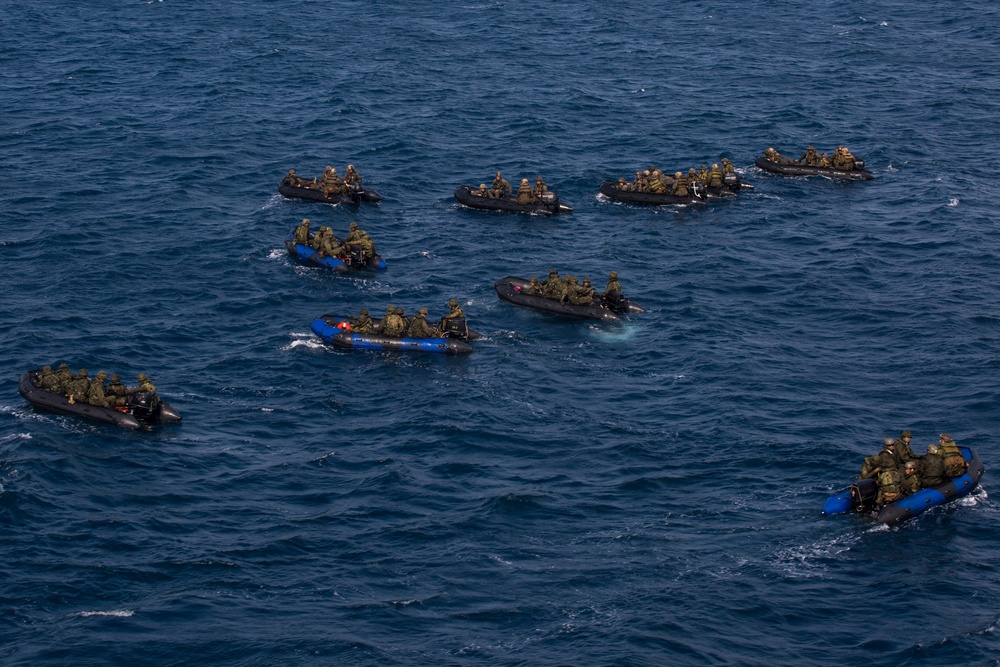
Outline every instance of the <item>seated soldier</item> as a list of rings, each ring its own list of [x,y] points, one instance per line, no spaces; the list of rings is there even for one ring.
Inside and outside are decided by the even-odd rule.
[[[940,454],[940,447],[936,444],[932,444],[927,446],[926,454],[921,462],[920,473],[922,481],[927,488],[933,488],[944,484],[947,480],[943,458]]]
[[[438,331],[430,327],[426,321],[426,316],[428,312],[428,308],[421,307],[409,324],[407,336],[413,338],[432,338],[440,336]]]
[[[953,478],[958,477],[964,474],[967,467],[967,463],[962,455],[958,446],[949,434],[945,433],[939,435],[939,450],[944,463],[945,471],[947,476]]]
[[[345,194],[346,190],[344,183],[337,174],[336,169],[330,166],[327,166],[320,181],[320,185],[325,197],[329,198],[335,195]]]
[[[359,316],[352,321],[352,330],[357,333],[372,333],[374,329],[373,321],[370,317],[367,309],[363,308],[360,311]]]
[[[69,369],[68,364],[64,362],[61,362],[56,371],[56,375],[60,382],[60,392],[64,395],[69,395],[69,389],[71,384],[75,379],[75,377]]]
[[[832,168],[832,161],[827,153],[823,153],[819,158],[816,166],[821,167],[828,168]]]
[[[512,190],[509,182],[503,178],[500,171],[497,171],[490,190],[493,197],[498,198],[503,197],[512,193]]]
[[[902,485],[901,484],[904,495],[910,495],[918,491],[923,488],[918,469],[918,460],[908,460],[904,466]]]
[[[395,310],[384,318],[385,324],[383,333],[387,336],[399,337],[404,335],[409,323],[406,320],[401,307],[396,307]]]
[[[604,294],[607,295],[613,293],[621,294],[622,287],[618,279],[618,275],[616,271],[611,271],[609,274],[609,280]]]
[[[564,304],[570,301],[570,299],[575,298],[577,293],[577,283],[578,279],[574,276],[567,274],[564,278],[562,289],[559,298],[560,303]]]
[[[88,377],[88,372],[86,368],[81,368],[78,373],[75,379],[70,385],[68,389],[69,402],[73,404],[78,402],[82,403],[86,403],[90,388],[91,381]]]
[[[542,282],[540,297],[541,296],[548,298],[560,298],[563,287],[563,280],[560,278],[557,270],[551,269],[546,280]]]
[[[618,181],[616,185],[617,188],[622,191],[630,191],[632,187],[623,177],[619,177]]]
[[[94,381],[92,381],[87,398],[88,403],[97,407],[112,408],[116,407],[116,400],[112,397],[106,394],[106,387],[107,373],[102,370],[97,375]]]
[[[481,183],[478,190],[473,192],[474,196],[485,197],[489,197],[490,195],[485,185]]]
[[[47,365],[43,367],[41,375],[38,377],[36,386],[51,393],[60,394],[62,387],[58,377],[53,371],[51,367]]]
[[[359,173],[355,169],[353,164],[348,164],[343,180],[346,186],[350,187],[356,190],[361,189],[362,183],[362,178]]]
[[[876,497],[876,506],[880,509],[886,505],[896,501],[903,497],[903,492],[902,488],[903,478],[902,474],[897,466],[893,466],[882,470],[877,479],[878,487],[878,493]]]
[[[594,305],[594,290],[589,277],[585,277],[582,285],[576,287],[574,295],[570,297],[570,303],[576,305]]]
[[[690,195],[688,179],[682,175],[683,174],[679,171],[675,173],[675,180],[672,195],[679,197],[689,197]]]
[[[809,166],[817,166],[819,161],[819,155],[813,146],[808,146],[805,152],[796,162]]]
[[[717,188],[722,187],[724,181],[722,172],[720,169],[718,164],[713,164],[711,171],[708,176],[707,186]]]
[[[632,184],[631,190],[638,192],[646,192],[648,189],[648,184],[647,180],[641,171],[634,172],[636,177]]]
[[[707,184],[709,180],[709,173],[707,167],[704,163],[700,168],[697,175],[696,179],[691,178],[689,173],[690,184],[698,183]]]
[[[662,179],[662,173],[657,170],[651,174],[648,183],[648,192],[656,194],[665,194],[668,192],[667,188]]]
[[[438,329],[445,335],[462,338],[467,338],[469,332],[466,317],[463,310],[456,299],[453,298],[448,301],[449,313],[441,318]]]
[[[385,329],[395,309],[394,305],[389,304],[387,308],[385,313],[379,322],[376,328],[376,332],[380,334],[385,334]]]
[[[529,280],[529,285],[522,289],[524,293],[530,295],[538,295],[542,288],[541,284],[538,282],[538,278],[535,276],[531,276]]]
[[[128,391],[126,386],[121,381],[121,376],[116,373],[111,375],[110,382],[105,392],[106,396],[113,397],[115,400],[117,406],[122,406],[126,404]]]
[[[295,230],[293,242],[296,244],[308,246],[312,236],[309,229],[310,223],[309,219],[305,218]]]
[[[540,176],[537,176],[533,189],[533,193],[536,198],[540,200],[544,193],[548,192],[548,188]]]
[[[770,147],[765,151],[764,156],[765,158],[770,161],[781,164],[787,164],[791,162],[791,160],[780,155],[773,147]]]
[[[283,178],[282,183],[283,186],[294,187],[301,187],[302,179],[296,175],[295,169],[289,169],[288,174]]]
[[[736,172],[735,166],[726,158],[722,158],[722,169],[723,175]]]
[[[147,375],[143,373],[139,373],[137,377],[139,384],[137,387],[126,390],[129,395],[142,392],[155,393],[156,391],[155,385],[150,381]]]
[[[520,205],[529,205],[535,202],[535,198],[531,187],[527,178],[523,178],[519,186],[517,194],[517,203]]]

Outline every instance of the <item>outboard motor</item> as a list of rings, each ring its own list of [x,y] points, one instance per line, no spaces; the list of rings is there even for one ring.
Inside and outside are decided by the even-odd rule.
[[[131,413],[141,422],[147,424],[154,423],[158,421],[161,404],[159,397],[155,393],[149,392],[138,392],[129,396],[128,405]]]
[[[468,328],[466,318],[452,318],[450,319],[443,319],[440,327],[443,337],[465,340],[468,338]]]
[[[854,160],[854,170],[864,170],[865,168],[865,164],[864,160],[856,158]]]
[[[606,307],[615,312],[624,312],[626,309],[625,299],[621,293],[617,291],[605,292],[602,300]]]
[[[859,512],[869,512],[874,511],[877,494],[877,482],[873,479],[863,479],[858,481],[850,487],[851,496],[854,508]]]
[[[725,174],[723,178],[724,185],[728,186],[729,188],[734,190],[739,189],[740,185],[740,179],[738,174],[734,172],[730,172]]]
[[[363,266],[366,260],[364,247],[360,245],[352,244],[347,246],[348,252],[348,264],[355,266]]]

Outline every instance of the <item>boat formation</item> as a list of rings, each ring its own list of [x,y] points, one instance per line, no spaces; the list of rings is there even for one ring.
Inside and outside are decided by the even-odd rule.
[[[834,494],[824,504],[823,513],[829,515],[859,513],[873,516],[877,522],[892,525],[930,509],[967,495],[975,489],[984,473],[984,467],[977,452],[971,448],[958,446],[949,434],[940,434],[939,443],[928,446],[926,455],[916,456],[910,447],[911,431],[904,431],[899,439],[886,438],[878,455],[866,458],[857,480],[849,487]]]
[[[157,395],[155,387],[145,374],[139,373],[139,386],[129,388],[121,383],[119,374],[113,374],[109,385],[105,371],[99,372],[95,378],[89,378],[87,369],[81,369],[75,374],[69,371],[67,363],[62,363],[55,373],[49,366],[23,373],[19,383],[19,392],[35,409],[53,413],[77,416],[126,428],[136,429],[150,425],[180,422],[182,418],[172,406]]]

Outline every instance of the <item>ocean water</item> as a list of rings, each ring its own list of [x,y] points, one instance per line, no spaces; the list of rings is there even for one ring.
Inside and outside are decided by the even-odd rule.
[[[1000,330],[996,157],[1000,147],[1000,8],[982,2],[663,3],[526,2],[30,2],[0,2],[0,544],[0,665],[998,665],[1000,509],[994,499]],[[853,479],[863,458],[905,427],[920,450],[945,430],[980,452],[987,474],[972,496],[890,529],[860,517],[821,517],[824,498]],[[16,392],[22,371],[57,362],[134,377],[144,371],[185,418],[181,424],[138,433],[34,411]],[[438,317],[454,296],[486,338],[465,358],[342,352],[325,347],[308,329],[319,313],[427,307]],[[502,275],[544,276],[551,267],[603,283],[612,269],[647,312],[612,325],[567,321],[501,303],[491,285]],[[597,185],[653,164],[672,171],[719,161],[729,157],[755,190],[700,208],[643,208],[603,200]],[[390,266],[383,274],[341,276],[295,264],[284,251],[283,237],[305,216],[344,235],[351,220],[369,231]],[[575,211],[557,219],[476,212],[456,205],[454,186],[487,182],[498,169],[510,180],[541,175]],[[867,184],[775,177],[752,163],[768,145],[796,158],[808,144],[828,152],[842,143],[864,159],[877,177]],[[385,197],[379,205],[331,206],[282,198],[276,185],[289,167],[309,176],[349,162]]]

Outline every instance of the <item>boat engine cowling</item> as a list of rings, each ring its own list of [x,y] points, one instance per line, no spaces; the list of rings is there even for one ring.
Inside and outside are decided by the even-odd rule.
[[[852,501],[855,509],[859,512],[866,512],[873,511],[875,507],[875,503],[878,490],[877,485],[874,479],[863,479],[858,481],[850,487]]]
[[[733,186],[738,184],[740,180],[738,175],[734,172],[730,172],[725,174],[723,178],[725,184],[729,186]]]
[[[155,393],[151,392],[138,392],[129,396],[128,406],[131,412],[140,422],[148,424],[157,422],[161,405],[161,401]]]
[[[864,160],[863,160],[856,158],[854,160],[854,169],[857,170],[864,170],[865,168],[865,164]]]
[[[442,336],[449,338],[454,338],[464,340],[468,338],[468,331],[467,320],[464,318],[452,318],[443,320],[441,324],[441,330]]]
[[[545,204],[554,204],[558,202],[558,198],[555,192],[549,191],[545,191],[540,196],[540,201]]]

